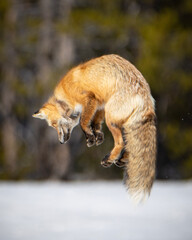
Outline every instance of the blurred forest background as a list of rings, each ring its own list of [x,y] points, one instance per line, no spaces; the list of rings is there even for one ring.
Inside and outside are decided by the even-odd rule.
[[[129,60],[140,70],[151,86],[152,94],[156,101],[156,108],[158,120],[158,142],[157,179],[179,179],[192,177],[192,27],[192,0],[186,0],[34,0],[2,0],[0,4],[0,179],[10,179],[14,180],[25,179],[95,179],[99,178],[108,179],[122,177],[122,170],[116,167],[105,169],[100,166],[100,162],[113,146],[112,137],[104,124],[105,142],[98,147],[86,148],[85,139],[79,126],[74,129],[70,141],[62,146],[58,141],[56,131],[48,126],[45,121],[33,119],[31,115],[43,104],[52,92],[56,84],[71,67],[91,58],[110,53],[116,53]]]

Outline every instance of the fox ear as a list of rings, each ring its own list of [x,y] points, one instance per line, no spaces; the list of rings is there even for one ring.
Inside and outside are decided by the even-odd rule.
[[[46,113],[45,115],[44,111],[40,110],[42,111],[39,110],[35,112],[32,116],[35,118],[37,118],[42,119],[42,120],[47,118]]]

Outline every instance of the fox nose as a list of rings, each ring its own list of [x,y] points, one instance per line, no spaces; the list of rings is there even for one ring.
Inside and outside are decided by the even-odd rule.
[[[59,141],[62,145],[65,141],[64,140],[64,137],[59,137]]]
[[[63,137],[59,137],[59,140],[61,144],[66,143],[69,138],[69,134],[67,133],[66,135],[65,133]]]
[[[66,142],[67,142],[67,141],[70,137],[70,129],[65,129],[62,127],[60,127],[58,128],[57,129],[59,142],[62,144]]]

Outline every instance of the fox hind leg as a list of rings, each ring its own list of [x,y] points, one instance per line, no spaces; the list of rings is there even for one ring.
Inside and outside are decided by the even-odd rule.
[[[115,124],[110,122],[106,116],[106,123],[108,127],[111,132],[114,139],[114,147],[110,153],[111,154],[107,154],[101,162],[101,165],[104,167],[110,167],[112,164],[117,162],[121,156],[124,146],[124,144],[121,129]]]
[[[114,140],[114,147],[110,153],[102,160],[101,164],[106,167],[112,165],[112,163],[116,164],[117,166],[121,167],[125,166],[126,162],[127,162],[128,154],[129,153],[125,152],[125,147],[124,149],[125,143],[123,137],[123,125],[129,116],[131,112],[129,105],[129,101],[127,98],[127,93],[126,91],[124,92],[118,92],[111,97],[105,106],[105,118],[107,126],[111,132]],[[121,95],[124,94],[125,96]]]

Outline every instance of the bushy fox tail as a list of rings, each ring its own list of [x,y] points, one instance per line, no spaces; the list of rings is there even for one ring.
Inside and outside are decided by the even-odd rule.
[[[146,115],[144,120],[138,122],[132,121],[130,124],[129,120],[125,125],[123,134],[124,136],[125,146],[125,150],[128,154],[128,161],[126,165],[125,172],[125,184],[132,199],[137,203],[143,202],[146,198],[147,199],[150,193],[155,176],[156,149],[156,118],[154,113]]]

